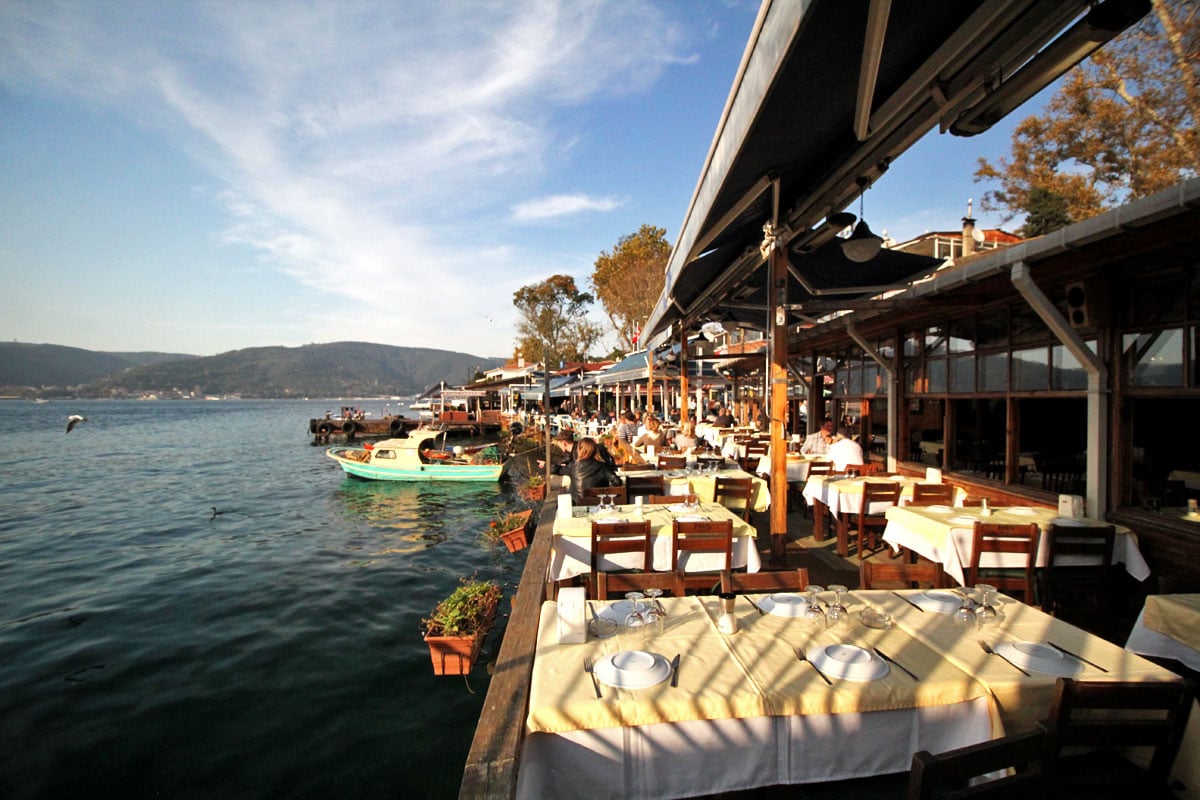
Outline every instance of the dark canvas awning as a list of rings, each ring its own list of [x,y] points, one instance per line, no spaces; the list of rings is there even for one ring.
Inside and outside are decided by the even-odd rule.
[[[852,215],[825,226],[820,223],[845,208],[901,154],[936,125],[960,135],[978,134],[1147,11],[1148,0],[1107,0],[1094,8],[1085,0],[765,0],[669,261],[664,291],[642,331],[652,346],[665,340],[668,327],[683,320],[692,328],[712,316],[766,325],[762,245],[765,224],[775,219],[772,237],[787,249],[793,270],[787,302],[858,300],[880,293],[875,289],[930,272],[930,260],[886,255],[851,269],[826,258],[832,248],[822,242],[854,220]]]

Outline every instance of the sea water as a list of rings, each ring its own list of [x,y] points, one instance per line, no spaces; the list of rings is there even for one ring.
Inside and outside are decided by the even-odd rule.
[[[468,679],[433,676],[420,620],[467,575],[504,583],[506,616],[524,560],[481,536],[493,514],[519,504],[506,483],[375,483],[350,479],[312,443],[307,423],[342,401],[58,401],[45,404],[0,400],[0,757],[0,797],[329,798],[454,797],[488,683],[486,667],[479,663]],[[67,434],[67,417],[74,412],[89,419]]]

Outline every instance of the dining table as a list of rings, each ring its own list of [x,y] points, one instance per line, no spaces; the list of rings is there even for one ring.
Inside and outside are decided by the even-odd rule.
[[[901,487],[899,505],[905,505],[911,500],[914,484],[927,482],[921,478],[910,476],[868,476],[853,478],[842,475],[819,475],[807,481],[802,492],[804,498],[813,509],[813,534],[816,541],[824,541],[828,533],[825,511],[835,521],[836,551],[839,556],[847,557],[849,547],[848,519],[862,512],[863,490],[866,483],[898,483]],[[890,504],[876,503],[866,513],[871,514],[883,514]],[[955,487],[955,504],[960,505],[966,498],[966,492],[959,487]]]
[[[762,562],[756,543],[757,530],[738,515],[718,503],[700,502],[697,508],[688,508],[682,496],[677,504],[621,505],[610,511],[597,511],[597,507],[575,507],[570,509],[571,516],[556,516],[554,521],[552,549],[547,578],[551,583],[590,573],[591,543],[591,526],[593,521],[603,524],[607,522],[649,520],[651,525],[652,547],[652,567],[654,571],[669,571],[671,567],[673,520],[732,520],[733,538],[732,560],[734,568],[754,572],[761,570]],[[687,553],[682,567],[685,572],[718,572],[724,568],[723,554],[700,552]],[[604,571],[641,568],[641,555],[637,553],[617,553],[604,555],[597,567]]]
[[[1126,648],[1139,654],[1172,659],[1181,663],[1194,670],[1200,671],[1200,594],[1185,594],[1148,595],[1127,640]]]
[[[838,620],[806,618],[804,596],[787,593],[738,595],[731,609],[737,632],[720,633],[725,601],[715,596],[665,597],[658,601],[666,615],[661,629],[620,625],[635,601],[588,602],[590,619],[617,621],[616,635],[572,644],[558,642],[558,608],[552,600],[542,604],[517,787],[517,797],[674,798],[783,785],[834,781],[908,771],[914,750],[939,752],[1029,730],[1047,715],[1059,676],[1118,681],[1178,681],[1174,673],[1085,631],[1004,596],[996,597],[997,620],[983,627],[956,621],[959,598],[930,590],[852,590],[840,596],[847,613]],[[835,599],[831,591],[817,595],[826,605]]]
[[[665,494],[684,496],[690,493],[696,493],[702,499],[713,500],[718,477],[741,479],[751,479],[757,491],[752,501],[751,510],[761,512],[770,509],[771,495],[768,483],[760,477],[747,472],[739,467],[724,462],[716,469],[704,469],[698,468],[638,470],[631,473],[619,468],[617,473],[624,478],[631,474],[648,477],[660,476],[664,478]],[[703,463],[714,463],[711,459]],[[697,465],[703,462],[697,460]]]
[[[788,451],[786,465],[786,480],[790,483],[803,483],[808,479],[810,465],[815,461],[828,461],[828,455],[804,454]],[[754,470],[757,475],[770,476],[772,465],[772,456],[769,450],[768,453],[760,458]]]
[[[1106,525],[1103,521],[1085,518],[1080,520],[1058,516],[1057,509],[1035,506],[991,507],[986,514],[982,508],[934,505],[915,507],[894,507],[886,511],[887,524],[882,539],[896,551],[905,548],[942,565],[947,574],[962,585],[966,570],[971,562],[974,544],[974,525],[976,521],[1000,524],[1026,524],[1035,521],[1044,533],[1052,525],[1063,527]],[[1129,575],[1140,582],[1150,576],[1150,569],[1138,546],[1136,534],[1124,525],[1115,524],[1113,562],[1122,564]],[[1024,566],[1023,556],[1018,553],[994,553],[981,560],[981,566],[991,568],[1014,568]],[[1034,565],[1044,568],[1048,558],[1048,537],[1042,535]],[[1089,562],[1086,556],[1071,556],[1055,563],[1085,565]]]

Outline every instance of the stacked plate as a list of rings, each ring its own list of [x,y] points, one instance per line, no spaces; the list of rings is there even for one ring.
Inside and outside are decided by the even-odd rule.
[[[928,611],[932,611],[937,613],[952,614],[959,608],[962,602],[962,597],[956,592],[945,589],[931,589],[908,596],[916,605]]]
[[[929,505],[931,506],[917,507],[919,509],[930,513],[939,514],[946,514],[951,513],[955,510],[953,507],[945,505]]]
[[[778,593],[769,596],[758,602],[758,606],[772,615],[787,617],[802,617],[808,606],[807,598],[803,595],[791,593]]]
[[[828,676],[850,681],[867,682],[879,679],[889,672],[888,664],[869,650],[854,645],[834,644],[814,648],[806,652],[807,659],[816,667]]]
[[[995,645],[994,651],[1013,663],[1030,671],[1062,677],[1071,677],[1082,671],[1083,667],[1082,663],[1047,644],[1025,641],[1006,641]]]
[[[1003,509],[1003,513],[1019,516],[1034,516],[1038,514],[1037,510],[1029,507],[1009,507]]]
[[[663,682],[670,676],[671,670],[670,662],[664,657],[658,654],[637,650],[627,650],[609,655],[596,662],[594,669],[595,678],[611,687],[629,689],[647,688]]]
[[[966,516],[957,516],[955,517],[951,517],[948,521],[952,524],[956,525],[969,526],[973,527],[975,522],[977,521],[974,517]]]

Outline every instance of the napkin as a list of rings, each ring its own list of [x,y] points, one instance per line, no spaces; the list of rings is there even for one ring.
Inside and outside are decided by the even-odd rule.
[[[587,634],[586,619],[586,590],[582,587],[566,587],[559,590],[557,602],[558,619],[557,617],[558,643],[563,644],[582,643],[586,641]]]
[[[571,519],[573,513],[572,498],[569,493],[562,493],[557,498],[557,519]]]
[[[940,469],[929,467],[926,472],[925,482],[931,484],[942,484],[942,472]]]
[[[1081,520],[1084,516],[1084,500],[1083,496],[1060,494],[1058,500],[1058,516],[1075,520]]]

